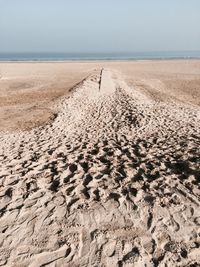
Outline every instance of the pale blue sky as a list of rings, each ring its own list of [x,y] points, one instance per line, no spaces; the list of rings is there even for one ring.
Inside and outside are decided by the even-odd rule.
[[[93,52],[128,51],[156,51],[179,50],[200,50],[200,0],[0,0],[0,52]]]

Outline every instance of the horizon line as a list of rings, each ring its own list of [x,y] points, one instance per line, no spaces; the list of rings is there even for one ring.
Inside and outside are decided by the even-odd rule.
[[[170,52],[200,52],[200,50],[152,50],[134,51],[44,51],[40,50],[42,51],[0,51],[0,54],[16,53],[20,54],[21,53],[56,53],[66,53],[75,54],[79,53],[86,54],[93,54],[100,53],[98,54],[113,53],[158,53],[163,52],[161,53]]]

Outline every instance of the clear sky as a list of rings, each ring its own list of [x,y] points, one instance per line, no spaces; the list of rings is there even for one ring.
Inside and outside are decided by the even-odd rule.
[[[160,51],[181,50],[200,50],[200,0],[0,0],[0,52],[112,52]]]

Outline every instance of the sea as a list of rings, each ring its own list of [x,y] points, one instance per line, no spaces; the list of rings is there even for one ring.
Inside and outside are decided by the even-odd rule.
[[[104,60],[151,60],[155,59],[159,60],[182,59],[200,59],[200,51],[166,51],[160,52],[128,52],[94,53],[64,53],[42,52],[32,53],[28,52],[24,53],[0,53],[0,61],[71,61]]]

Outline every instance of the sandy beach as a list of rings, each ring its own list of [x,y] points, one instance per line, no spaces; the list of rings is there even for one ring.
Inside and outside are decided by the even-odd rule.
[[[133,267],[199,266],[200,258],[200,184],[200,60],[145,60],[137,61],[41,62],[0,62],[0,266],[31,267],[87,266],[100,267]]]

